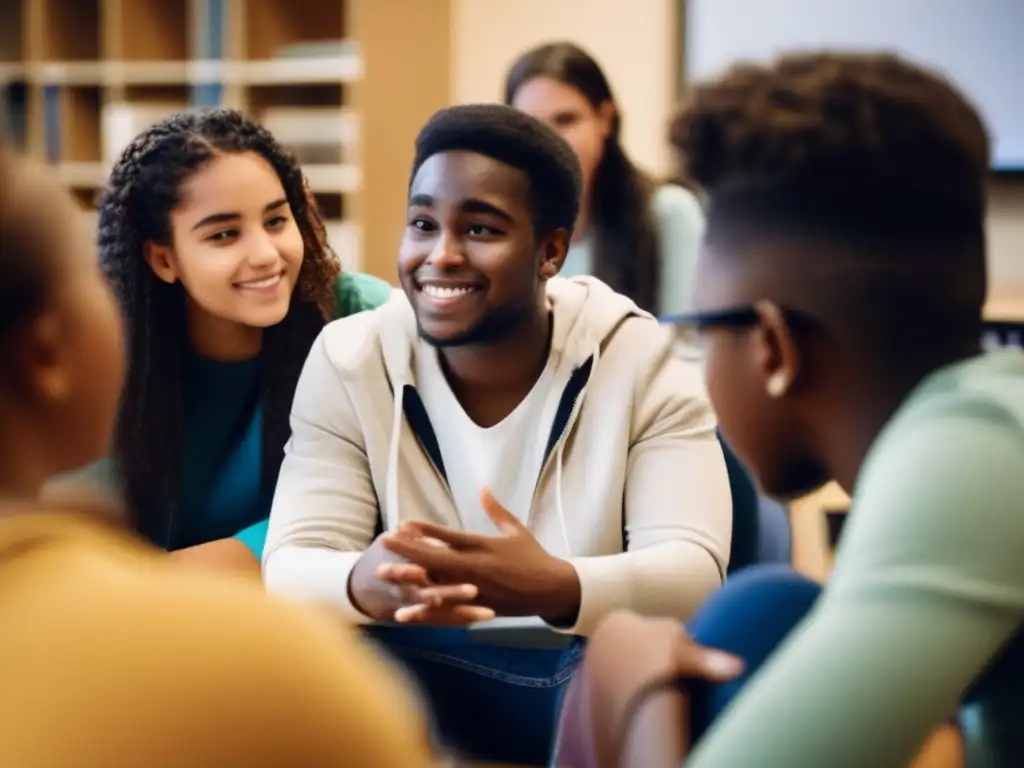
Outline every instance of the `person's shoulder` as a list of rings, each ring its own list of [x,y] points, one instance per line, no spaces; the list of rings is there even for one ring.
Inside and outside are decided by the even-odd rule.
[[[919,433],[941,428],[974,436],[990,434],[992,430],[1016,435],[1021,439],[1020,450],[1024,453],[1024,352],[1016,349],[990,354],[984,354],[941,369],[924,380],[908,397],[880,437],[880,445],[911,438]]]
[[[652,216],[659,225],[663,226],[670,222],[674,223],[683,222],[702,229],[705,217],[703,205],[695,193],[677,184],[670,183],[659,186],[652,192],[649,205]]]
[[[334,285],[335,301],[335,319],[342,318],[379,307],[388,301],[394,289],[387,282],[365,273],[345,271],[339,275]]]
[[[1024,495],[1024,431],[1020,412],[1024,369],[1016,362],[978,359],[942,370],[920,385],[889,422],[870,449],[854,488],[850,519],[845,527],[833,580],[845,589],[867,584],[898,584],[915,591],[954,593],[971,600],[1016,600],[1024,605],[1024,531],[1019,522],[1020,503]],[[1015,380],[1015,391],[1007,392],[1009,380]]]
[[[1024,494],[1024,354],[1016,353],[1007,357],[985,356],[949,367],[931,376],[912,393],[878,436],[863,465],[854,493],[852,528],[875,531],[868,549],[876,549],[875,558],[892,549],[908,562],[918,555],[952,563],[967,559],[964,567],[975,567],[982,560],[1018,559],[1024,536],[1018,522],[1020,501]]]
[[[406,335],[410,334],[409,326],[414,324],[411,308],[403,292],[377,280],[386,290],[386,297],[378,305],[340,317],[327,324],[322,332],[318,343],[335,368],[341,372],[361,369],[369,359],[380,355],[382,345],[395,333],[402,332]],[[377,279],[362,275],[361,277],[373,281]]]
[[[606,347],[599,362],[599,369],[594,375],[614,378],[631,387],[636,401],[672,403],[671,407],[699,411],[699,417],[702,421],[710,410],[701,366],[698,361],[680,356],[674,330],[646,314],[630,316],[623,321],[612,340]]]

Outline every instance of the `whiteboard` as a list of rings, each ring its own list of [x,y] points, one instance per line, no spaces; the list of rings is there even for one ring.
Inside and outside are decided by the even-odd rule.
[[[891,50],[944,73],[965,92],[983,116],[993,139],[993,166],[999,169],[1024,170],[1024,0],[689,0],[685,4],[684,74],[690,80],[714,75],[736,60],[766,61],[785,51],[828,48],[843,50]]]

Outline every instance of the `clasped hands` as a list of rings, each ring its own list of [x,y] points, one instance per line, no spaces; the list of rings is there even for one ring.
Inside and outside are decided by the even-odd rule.
[[[572,626],[579,608],[580,588],[574,567],[567,562],[549,554],[520,521],[484,490],[480,496],[481,505],[498,529],[498,536],[489,536],[459,531],[424,522],[406,522],[396,531],[382,534],[370,545],[351,573],[349,589],[352,602],[365,614],[374,620],[436,625],[461,626],[502,616],[540,616],[551,624]]]

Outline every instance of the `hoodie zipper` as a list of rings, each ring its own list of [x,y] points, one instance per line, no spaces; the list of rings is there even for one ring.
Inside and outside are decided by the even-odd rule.
[[[553,444],[552,450],[547,455],[541,467],[531,499],[530,510],[527,523],[532,516],[534,507],[541,484],[545,474],[550,466],[553,458],[573,425],[578,414],[578,407],[584,390],[582,390],[574,396],[572,408],[569,419],[565,423],[556,440]]]
[[[440,454],[440,448],[429,417],[415,388],[406,386],[402,389],[403,407],[403,412],[421,449],[445,490],[453,508],[457,510],[455,503],[454,496],[450,487]],[[429,438],[436,450],[432,450],[424,438],[425,433]],[[413,403],[417,407],[409,407]]]
[[[558,429],[557,436],[553,441],[549,439],[548,449],[537,477],[527,517],[527,526],[532,518],[537,497],[543,479],[551,464],[553,458],[573,426],[578,415],[579,409],[590,378],[593,358],[589,358],[584,364],[575,370],[566,389],[575,385],[575,376],[583,379],[582,383],[572,395],[570,410],[568,415],[562,423],[559,429],[557,425],[553,425],[553,430]]]

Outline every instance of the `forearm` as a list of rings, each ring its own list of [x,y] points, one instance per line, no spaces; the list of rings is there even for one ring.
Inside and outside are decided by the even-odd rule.
[[[665,642],[663,629],[636,617],[617,615],[609,618],[591,639],[578,684],[585,698],[584,706],[590,717],[595,750],[602,768],[616,768],[620,765],[677,768],[685,756],[689,736],[686,721],[688,702],[684,694],[673,682],[679,673],[678,646],[675,642]]]
[[[664,616],[686,621],[714,590],[722,585],[723,575],[715,559],[707,549],[690,541],[669,541],[641,549],[604,557],[574,558],[569,561],[575,569],[580,583],[580,607],[576,624],[568,630],[575,634],[590,635],[604,616],[617,609],[626,609],[646,616]]]
[[[684,693],[675,689],[662,689],[646,698],[634,712],[630,721],[624,723],[623,741],[617,750],[620,757],[617,763],[608,762],[608,768],[616,768],[620,765],[629,766],[644,766],[648,768],[679,768],[685,758],[688,744],[688,730],[687,725],[688,701]]]
[[[352,571],[363,552],[341,552],[324,548],[284,546],[268,554],[264,562],[263,575],[268,591],[295,601],[321,604],[331,606],[346,620],[352,623],[365,623],[369,620],[350,599],[349,582]]]

